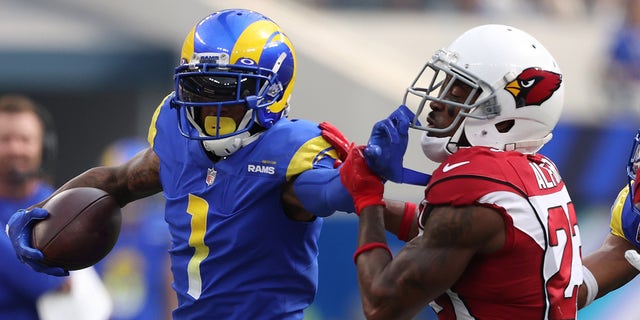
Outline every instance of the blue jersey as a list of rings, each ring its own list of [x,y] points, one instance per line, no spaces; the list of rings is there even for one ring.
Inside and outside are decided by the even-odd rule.
[[[637,248],[640,249],[640,215],[636,214],[631,208],[631,204],[628,198],[629,192],[629,187],[627,186],[621,190],[612,207],[611,214],[610,226],[612,234],[619,236],[627,240]]]
[[[306,170],[317,168],[332,168],[337,153],[321,136],[317,124],[307,121],[282,119],[263,133],[253,142],[227,157],[215,162],[208,157],[200,141],[183,138],[178,129],[177,111],[170,108],[167,100],[156,110],[149,134],[149,141],[160,160],[160,176],[166,201],[165,218],[169,225],[172,241],[171,256],[175,290],[178,296],[178,307],[173,313],[174,319],[302,319],[304,309],[312,303],[316,292],[318,277],[318,240],[322,222],[321,217],[309,222],[294,222],[285,215],[281,198],[284,183]]]
[[[0,256],[2,260],[0,271],[0,320],[19,320],[38,319],[36,304],[37,299],[45,293],[55,290],[61,286],[67,277],[58,277],[36,272],[27,265],[19,261],[7,235],[3,231],[0,236]],[[16,211],[41,201],[50,195],[53,191],[52,187],[41,183],[35,192],[26,198],[17,200],[0,197],[0,225],[3,230],[11,215]]]

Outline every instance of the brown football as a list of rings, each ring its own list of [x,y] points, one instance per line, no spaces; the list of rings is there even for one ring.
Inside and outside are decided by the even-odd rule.
[[[33,247],[40,250],[44,256],[43,263],[50,266],[61,267],[66,270],[78,270],[94,265],[107,255],[115,244],[120,232],[122,215],[120,208],[113,196],[100,189],[87,187],[80,187],[66,190],[54,196],[42,207],[50,212],[47,217],[34,225],[32,237]]]

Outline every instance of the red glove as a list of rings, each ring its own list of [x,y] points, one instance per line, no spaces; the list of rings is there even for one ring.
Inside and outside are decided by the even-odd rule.
[[[359,146],[351,149],[344,163],[340,169],[340,178],[342,183],[348,191],[353,199],[357,215],[359,215],[362,209],[369,206],[378,205],[384,205],[383,197],[384,187],[382,180],[371,171],[367,165],[362,152],[366,146]]]
[[[331,124],[327,122],[323,122],[319,124],[319,128],[322,130],[321,133],[322,137],[334,147],[340,158],[334,164],[334,168],[339,167],[346,158],[350,150],[354,147],[354,143],[350,142],[336,127]]]

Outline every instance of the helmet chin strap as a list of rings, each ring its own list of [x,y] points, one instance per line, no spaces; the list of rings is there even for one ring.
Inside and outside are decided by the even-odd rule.
[[[437,163],[441,163],[445,161],[447,157],[451,155],[457,151],[466,119],[465,117],[452,136],[442,137],[434,137],[428,136],[428,132],[424,132],[421,138],[421,146],[424,154],[432,161]]]
[[[437,163],[441,163],[445,161],[447,157],[451,155],[452,153],[448,151],[447,146],[452,137],[430,137],[427,132],[423,132],[421,140],[421,146],[424,154],[432,161]]]
[[[427,132],[424,132],[421,139],[421,146],[424,153],[430,160],[440,164],[445,161],[447,157],[454,153],[458,150],[458,144],[462,130],[458,129],[452,137],[431,137],[427,135]],[[516,142],[514,143],[505,144],[503,150],[506,151],[516,151],[527,154],[532,154],[538,151],[548,142],[552,139],[552,133],[548,133],[544,138]]]

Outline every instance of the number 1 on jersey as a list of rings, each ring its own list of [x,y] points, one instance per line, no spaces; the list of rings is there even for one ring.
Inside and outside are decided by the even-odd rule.
[[[200,270],[200,263],[206,258],[209,253],[209,248],[205,245],[204,240],[206,230],[207,220],[208,204],[205,199],[189,194],[187,213],[191,215],[191,232],[189,238],[189,246],[194,248],[194,254],[190,260],[187,267],[189,288],[187,293],[195,299],[200,297],[202,290],[202,282]]]

